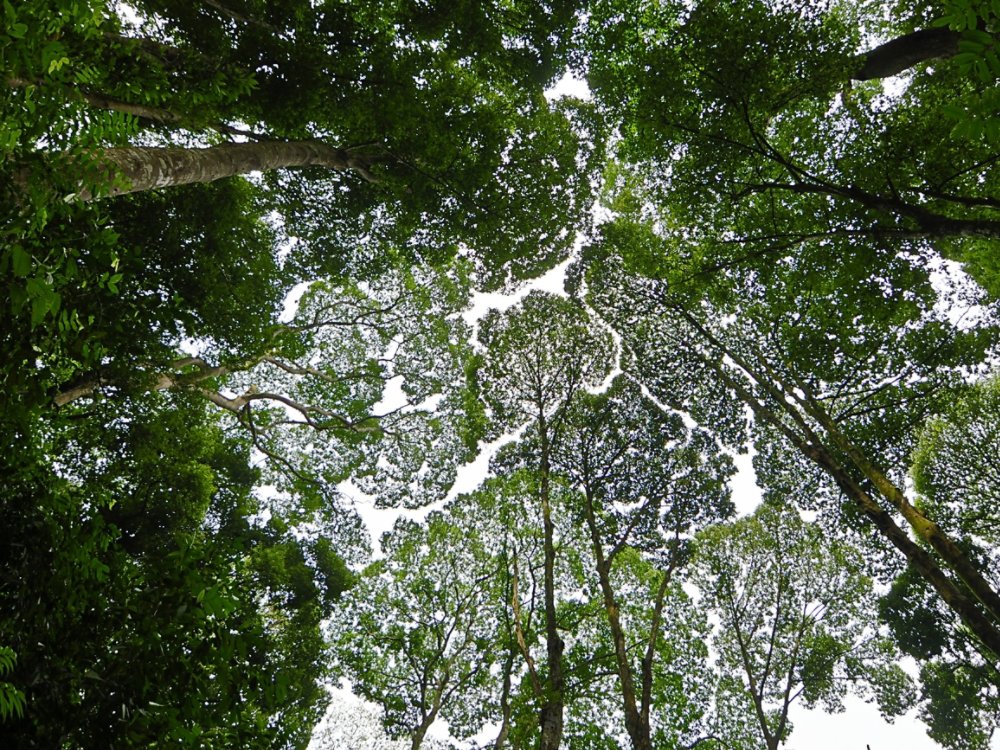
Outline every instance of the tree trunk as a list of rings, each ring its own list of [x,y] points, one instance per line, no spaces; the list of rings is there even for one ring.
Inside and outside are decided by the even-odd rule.
[[[606,559],[595,515],[592,492],[587,488],[584,497],[585,517],[590,534],[605,611],[615,650],[616,664],[623,703],[625,725],[634,750],[651,750],[651,742],[648,721],[644,722],[637,705],[636,690],[628,654],[624,630],[621,624],[618,606],[610,578],[611,561]]]
[[[504,662],[502,688],[499,704],[501,712],[501,725],[493,746],[493,750],[504,750],[510,730],[511,716],[512,711],[510,701],[511,685],[511,678],[517,646],[513,640],[508,649],[507,656]]]
[[[355,169],[363,173],[367,165],[345,151],[317,141],[225,144],[206,148],[152,148],[130,147],[101,149],[91,153],[90,157],[103,178],[111,183],[106,190],[94,192],[85,186],[76,195],[84,201],[178,185],[208,182],[248,172],[312,166],[319,166],[337,170]]]
[[[731,360],[764,389],[770,399],[795,422],[794,429],[763,404],[736,378],[731,377],[722,363],[703,359],[753,412],[756,417],[774,426],[797,449],[826,472],[887,540],[903,554],[914,568],[934,589],[946,604],[995,656],[1000,656],[1000,628],[996,618],[990,616],[998,605],[996,593],[964,553],[934,525],[916,511],[899,490],[873,467],[855,446],[849,442],[829,416],[814,406],[809,409],[809,400],[798,395],[779,381],[777,386],[767,373],[761,373],[742,357],[727,347],[692,316],[681,308],[675,308],[702,338]],[[940,554],[945,565],[960,578],[965,586],[956,585],[930,553],[911,539],[886,510],[861,487],[786,396],[804,405],[829,439],[903,516],[919,538],[924,539]]]
[[[678,561],[677,557],[672,552],[670,563],[666,571],[661,571],[661,578],[654,601],[652,612],[652,618],[644,656],[641,665],[641,681],[640,718],[646,729],[647,736],[651,734],[650,710],[652,705],[653,667],[663,616],[664,603],[675,566]]]
[[[945,28],[933,28],[916,31],[894,39],[873,49],[857,58],[859,66],[851,76],[852,80],[872,80],[894,76],[919,63],[934,59],[951,57],[958,52],[958,43],[962,36],[960,32]]]
[[[549,478],[550,465],[547,426],[544,413],[540,408],[538,421],[540,444],[540,492],[544,537],[544,589],[547,654],[547,670],[540,714],[540,750],[558,750],[563,732],[564,718],[564,680],[562,660],[564,644],[558,633],[555,600],[554,567],[555,563],[554,528],[552,517]]]
[[[918,538],[935,550],[948,567],[952,569],[973,594],[986,608],[995,621],[1000,623],[1000,598],[992,585],[968,556],[948,534],[911,503],[902,491],[853,444],[810,393],[806,392],[803,402],[811,415],[818,420],[835,446],[842,450],[882,496],[901,514]]]
[[[781,419],[762,404],[745,388],[733,378],[721,366],[715,369],[723,380],[751,409],[756,417],[773,425],[801,452],[825,471],[885,538],[904,555],[916,571],[930,584],[945,603],[994,655],[1000,656],[1000,630],[994,622],[982,612],[976,601],[952,582],[929,553],[913,541],[895,521],[890,514],[862,489],[823,445],[815,434],[800,435],[783,423]],[[779,401],[780,406],[786,410],[790,408],[786,402]]]
[[[429,712],[422,715],[420,722],[411,735],[411,750],[419,750],[425,738],[428,731],[435,721],[442,704],[442,685],[439,685],[434,688],[433,701]]]
[[[431,723],[425,720],[415,729],[411,736],[411,750],[419,750],[425,737]]]

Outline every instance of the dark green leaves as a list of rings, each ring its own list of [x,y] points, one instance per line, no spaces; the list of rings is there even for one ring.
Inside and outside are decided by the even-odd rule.
[[[25,699],[23,692],[13,685],[7,682],[0,682],[0,723],[10,717],[23,718],[24,713]],[[16,654],[9,647],[0,647],[0,677],[10,672],[16,663]]]

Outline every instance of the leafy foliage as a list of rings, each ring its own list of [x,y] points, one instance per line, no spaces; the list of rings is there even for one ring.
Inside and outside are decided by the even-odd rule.
[[[970,540],[981,540],[981,544],[993,548],[997,544],[996,492],[1000,484],[994,475],[995,465],[993,459],[1000,444],[994,416],[1000,407],[997,380],[991,379],[964,394],[962,398],[953,402],[944,414],[928,419],[913,455],[912,473],[915,485],[929,511]]]
[[[878,610],[903,650],[921,662],[921,709],[933,736],[953,748],[984,748],[997,722],[1000,601],[996,568],[996,385],[988,378],[996,345],[998,100],[997,2],[875,2],[574,0],[434,3],[282,0],[3,0],[0,16],[0,508],[0,743],[20,747],[303,747],[326,702],[330,660],[319,625],[329,618],[339,670],[382,707],[387,728],[418,746],[439,716],[464,738],[493,722],[496,747],[648,748],[743,740],[734,717],[754,716],[772,750],[786,735],[792,697],[836,710],[850,681],[894,714],[915,700],[876,624],[868,571],[890,587]],[[511,289],[557,265],[592,226],[595,193],[605,209],[566,277],[572,298],[531,292],[514,309],[487,313],[472,344],[469,305],[475,291]],[[751,444],[768,505],[751,518],[703,530],[731,514],[728,455]],[[399,521],[373,563],[356,491],[383,507],[437,505],[424,522]],[[445,505],[459,468],[503,436],[485,486]],[[569,68],[588,82],[593,100],[550,100],[544,92]],[[708,668],[706,602],[733,621],[718,637],[719,684]],[[705,596],[693,601],[678,584],[695,549]],[[366,731],[329,741],[385,743],[384,735]],[[779,504],[816,510],[814,526]],[[273,158],[297,145],[319,157]]]
[[[0,687],[0,722],[12,716],[19,718],[23,717],[25,700],[24,695],[19,689],[7,682],[1,682]],[[8,647],[1,647],[0,652],[0,675],[6,674],[12,670],[16,662],[16,653]]]
[[[795,511],[765,504],[752,516],[707,530],[699,536],[695,579],[721,624],[714,641],[719,654],[720,732],[738,746],[745,731],[758,735],[771,750],[787,739],[789,730],[788,707],[798,699],[810,706],[821,703],[830,711],[841,710],[846,691],[873,689],[884,715],[902,714],[912,700],[912,685],[899,667],[892,663],[894,652],[890,642],[875,631],[868,615],[872,610],[873,590],[871,581],[862,574],[860,554],[842,545],[825,542],[819,529],[801,521]]]
[[[262,509],[252,492],[257,473],[247,465],[248,446],[225,436],[197,401],[167,403],[150,396],[127,405],[106,403],[94,409],[117,412],[115,419],[93,420],[89,430],[68,420],[51,432],[46,449],[58,473],[40,469],[14,483],[3,507],[4,525],[12,530],[2,549],[6,572],[0,581],[0,616],[19,658],[10,679],[25,695],[24,717],[0,727],[5,743],[25,747],[86,746],[96,741],[108,746],[182,742],[193,747],[208,747],[222,740],[260,747],[294,747],[303,744],[322,709],[324,694],[318,682],[325,673],[319,624],[351,577],[336,565],[324,543],[297,538],[274,517],[266,526],[253,519]],[[286,561],[281,571],[265,563],[277,554]]]
[[[483,541],[445,515],[435,513],[422,525],[401,519],[383,539],[385,558],[372,564],[360,578],[334,623],[336,659],[356,693],[383,706],[385,725],[392,735],[413,735],[415,748],[437,716],[447,719],[451,734],[460,737],[476,733],[490,697],[490,668],[494,658],[489,646],[493,638],[492,603],[497,577],[492,558],[483,547]]]

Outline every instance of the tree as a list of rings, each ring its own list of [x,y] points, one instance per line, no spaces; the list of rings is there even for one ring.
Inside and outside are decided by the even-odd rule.
[[[704,369],[752,409],[758,434],[792,447],[827,478],[829,496],[842,492],[866,520],[915,567],[991,651],[1000,647],[997,626],[1000,602],[986,572],[957,545],[953,536],[919,509],[901,489],[913,433],[922,420],[960,386],[964,367],[980,367],[992,334],[989,320],[963,330],[934,310],[927,269],[919,259],[885,253],[885,277],[870,278],[867,264],[843,262],[821,251],[807,253],[803,252],[778,265],[762,263],[730,269],[702,286],[696,281],[668,286],[663,281],[636,282],[637,293],[650,301],[650,327],[641,335],[634,322],[619,328],[629,341],[654,336],[654,346],[662,351],[665,340],[688,348]],[[638,359],[655,394],[659,359]],[[894,513],[934,552],[930,553],[903,533]],[[615,235],[626,253],[634,233]],[[617,313],[620,319],[642,319],[631,310]],[[658,262],[669,266],[671,255],[664,251]],[[640,263],[647,248],[636,242]],[[760,472],[781,462],[760,463]],[[856,248],[868,258],[871,248]],[[758,447],[764,457],[774,452]]]
[[[993,549],[998,542],[995,493],[1000,489],[1000,478],[995,475],[995,464],[992,459],[1000,440],[993,417],[1000,407],[997,379],[993,378],[979,383],[942,413],[931,417],[923,427],[913,454],[912,475],[921,506],[962,535],[962,540],[976,538],[984,548]]]
[[[538,476],[533,472],[516,470],[487,478],[476,491],[456,498],[447,505],[447,515],[464,534],[473,538],[490,554],[494,572],[489,609],[479,614],[491,621],[494,628],[489,647],[494,656],[490,682],[491,695],[482,705],[471,707],[484,725],[499,725],[492,746],[493,750],[529,748],[534,745],[539,730],[535,703],[540,692],[538,641],[540,631],[544,632],[544,621],[539,627],[539,619],[544,617],[543,573],[545,565],[540,510],[534,500],[538,493]],[[554,577],[559,591],[573,588],[575,583],[574,544],[566,554],[557,557]],[[562,528],[560,533],[572,537],[572,530]]]
[[[568,300],[533,292],[527,296],[519,307],[505,315],[490,313],[480,324],[479,339],[488,352],[481,375],[484,396],[493,413],[495,429],[507,430],[529,421],[537,437],[537,451],[533,457],[538,478],[537,495],[541,510],[543,532],[545,625],[547,649],[545,681],[539,684],[541,750],[557,750],[562,739],[565,684],[563,657],[565,644],[559,634],[555,587],[555,565],[556,549],[550,479],[552,450],[559,440],[563,427],[559,410],[586,387],[595,387],[604,380],[612,367],[613,347],[611,337],[591,322],[583,309]]]
[[[545,696],[548,642],[545,619],[544,538],[538,496],[539,475],[531,465],[537,446],[530,437],[504,447],[494,460],[495,475],[474,493],[457,498],[447,506],[447,515],[471,543],[490,550],[495,571],[490,611],[480,615],[491,619],[495,630],[488,646],[497,659],[491,671],[490,697],[456,695],[454,699],[470,703],[481,725],[498,728],[494,739],[484,744],[493,748],[531,748],[540,743],[539,696]],[[564,642],[563,744],[584,748],[616,747],[625,734],[614,646],[583,524],[580,520],[580,498],[563,475],[551,475],[552,518],[557,549],[554,572],[556,612],[559,633]],[[651,693],[653,734],[660,741],[689,740],[701,731],[700,719],[708,708],[708,685],[702,680],[707,622],[675,581],[663,592],[663,573],[632,548],[618,555],[611,579],[620,603],[620,625],[629,644],[645,644],[649,631],[657,631]],[[646,605],[658,592],[661,599],[657,615]]]
[[[17,747],[151,745],[302,747],[326,699],[321,623],[339,606],[345,661],[415,747],[442,715],[462,735],[495,721],[495,748],[597,748],[694,744],[708,740],[705,618],[677,583],[695,531],[731,512],[723,486],[731,467],[721,451],[752,443],[768,499],[811,508],[828,537],[858,545],[886,584],[881,614],[907,652],[923,660],[924,712],[936,736],[956,747],[982,747],[997,713],[1000,615],[989,475],[969,436],[991,443],[992,396],[968,383],[988,370],[997,330],[990,309],[958,322],[944,305],[987,298],[961,282],[955,259],[996,297],[998,74],[997,11],[984,0],[882,6],[869,2],[572,0],[434,3],[304,0],[24,0],[0,3],[0,467],[0,523],[0,738]],[[417,506],[441,500],[482,437],[518,434],[493,462],[494,479],[422,525],[401,524],[347,607],[338,599],[368,554],[363,525],[341,488],[349,482],[383,504]],[[569,273],[570,286],[605,318],[600,323],[581,302],[533,293],[516,309],[484,318],[477,353],[462,318],[473,289],[510,288],[569,255],[604,169],[603,197],[614,214]],[[834,696],[840,646],[814,611],[792,624],[780,617],[793,588],[778,572],[774,618],[817,649],[805,665],[781,667],[808,700]],[[748,692],[728,678],[719,701],[755,713],[770,746],[783,736],[791,690],[779,691],[771,724],[766,689]],[[548,101],[543,92],[568,66],[587,76],[595,101]],[[747,639],[727,646],[731,663],[766,684]],[[827,577],[864,589],[854,558],[837,552]],[[290,321],[282,303],[298,284],[308,287]],[[826,624],[857,614],[848,602]],[[606,141],[619,161],[603,165]]]
[[[298,536],[314,526],[357,534],[356,518],[338,501],[334,484],[348,477],[384,486],[393,501],[413,498],[412,473],[435,488],[448,482],[456,461],[428,449],[468,452],[478,428],[452,421],[473,399],[444,393],[466,365],[458,324],[430,317],[444,302],[422,286],[427,276],[393,277],[418,302],[394,319],[392,293],[377,279],[395,265],[443,263],[483,234],[482,276],[498,286],[553,263],[572,243],[566,225],[514,207],[526,200],[566,209],[590,189],[585,178],[574,187],[578,163],[599,142],[582,143],[577,133],[595,125],[587,106],[548,106],[541,88],[560,68],[573,8],[470,5],[461,13],[397,6],[321,4],[138,3],[135,25],[101,2],[30,2],[3,5],[0,153],[3,389],[0,441],[11,498],[2,511],[39,549],[3,548],[9,571],[51,570],[31,587],[5,576],[4,609],[26,618],[17,630],[18,665],[9,682],[35,703],[16,732],[36,732],[42,743],[110,744],[126,731],[133,740],[299,743],[320,700],[317,622],[331,601],[324,581],[337,570],[332,544]],[[202,459],[204,407],[199,398],[220,407],[284,468],[279,497],[238,503],[228,516],[216,508],[215,479],[229,471]],[[293,283],[328,275],[339,297],[347,316],[331,323],[345,335],[323,337],[315,320],[278,326],[280,301]],[[179,182],[177,166],[227,158],[229,175],[258,167],[309,163],[318,155],[344,169],[204,181],[225,173],[201,171],[190,184],[165,191],[125,190]],[[119,628],[135,660],[164,666],[128,672],[109,656],[94,672],[109,682],[90,684],[86,663],[112,637],[81,622],[104,606],[128,623]],[[300,470],[320,441],[286,437],[304,426],[341,438],[326,447],[320,482]],[[403,389],[409,402],[392,415],[374,412],[387,383],[407,370],[413,377]],[[142,164],[167,159],[176,165],[141,185]],[[102,442],[102,427],[113,437],[126,433],[139,458]],[[69,613],[49,624],[39,612],[63,598]],[[508,243],[498,243],[500,226],[527,213]],[[108,717],[123,705],[133,718],[128,727],[109,724]],[[186,700],[168,704],[152,690],[157,681]],[[285,391],[265,387],[293,376],[312,380]],[[513,264],[521,245],[550,248]],[[78,686],[88,694],[78,711],[65,705]],[[210,533],[223,518],[239,540]],[[313,345],[343,368],[310,360]],[[377,443],[391,434],[395,442],[379,462]],[[197,342],[198,356],[178,353],[183,340]],[[246,519],[267,511],[273,522],[264,528]],[[159,637],[169,658],[149,659]],[[436,418],[417,406],[441,400]],[[158,599],[179,614],[168,625]],[[157,451],[189,458],[157,463]],[[122,193],[110,201],[80,201],[110,192]],[[274,683],[258,680],[261,669],[279,676]],[[224,644],[206,657],[203,643]],[[499,185],[504,173],[520,188]],[[170,707],[153,713],[147,700]]]
[[[485,6],[447,14],[400,5],[372,7],[363,1],[349,5],[310,4],[291,0],[233,18],[223,4],[162,2],[138,2],[139,24],[133,28],[96,2],[85,25],[69,23],[57,43],[39,39],[48,22],[46,10],[29,5],[10,15],[23,31],[12,43],[14,65],[7,81],[12,97],[30,97],[36,89],[71,106],[108,109],[129,123],[123,134],[93,129],[97,144],[69,135],[53,155],[66,171],[65,187],[83,197],[150,189],[278,168],[315,166],[355,174],[371,191],[334,176],[331,183],[315,170],[317,192],[340,194],[323,212],[350,222],[361,212],[387,210],[386,218],[401,225],[400,242],[430,218],[447,232],[481,223],[499,231],[496,208],[510,201],[547,199],[575,179],[577,144],[566,117],[548,108],[540,88],[561,71],[567,36],[574,18],[571,3],[544,14],[526,6],[507,9]],[[519,229],[555,248],[564,225],[544,227],[521,222]],[[178,139],[208,131],[253,142],[221,143],[212,135],[196,149]],[[515,194],[500,187],[501,174],[521,180],[528,171],[535,185]],[[140,124],[150,126],[160,145],[127,143]],[[19,180],[31,180],[34,167],[22,166]],[[508,209],[503,223],[523,213]],[[271,20],[261,24],[249,19],[266,14]],[[28,141],[17,145],[31,154]],[[40,69],[35,47],[42,47]],[[288,221],[302,211],[288,210]]]
[[[817,243],[836,253],[845,241],[872,241],[908,253],[932,246],[947,257],[963,261],[982,282],[993,285],[995,274],[983,242],[1000,232],[995,195],[996,131],[990,137],[954,124],[996,83],[992,68],[987,83],[970,74],[968,58],[993,47],[989,13],[970,26],[958,3],[935,6],[901,4],[887,21],[867,3],[754,3],[706,2],[695,5],[599,2],[590,18],[590,36],[580,63],[601,106],[623,127],[620,151],[682,242],[698,242],[701,254],[694,270],[705,270],[749,256],[777,257],[802,243]],[[908,72],[906,89],[887,97],[879,82],[851,87],[850,79],[867,80]],[[864,38],[890,37],[891,41],[858,55],[857,51]],[[909,69],[929,59],[933,66]],[[955,29],[939,26],[950,19]]]
[[[605,394],[582,394],[566,407],[562,440],[553,448],[552,469],[567,477],[579,494],[579,510],[590,536],[594,567],[612,643],[626,729],[635,750],[649,750],[654,746],[652,710],[667,711],[660,686],[664,680],[658,658],[664,653],[664,642],[677,643],[680,624],[663,620],[670,598],[679,596],[673,574],[683,567],[688,556],[687,537],[694,528],[726,517],[733,512],[725,482],[733,467],[706,432],[688,430],[679,415],[662,410],[643,395],[638,385],[619,375]],[[649,578],[650,590],[640,584],[631,593],[637,597],[633,602],[617,580],[621,565],[638,569],[637,578]],[[650,606],[649,616],[631,618],[630,629],[623,623],[622,608]],[[680,715],[684,701],[674,696],[667,704]],[[676,718],[671,723],[681,735],[688,727]],[[625,562],[631,553],[650,566],[645,572],[639,560]]]
[[[3,6],[6,33],[0,43],[6,66],[0,92],[4,110],[0,156],[4,338],[10,399],[3,442],[11,445],[53,395],[110,367],[119,379],[148,360],[166,370],[180,339],[211,338],[221,347],[265,349],[280,299],[293,283],[329,276],[361,282],[400,263],[439,261],[455,255],[460,240],[473,249],[480,232],[492,235],[487,252],[474,252],[483,278],[498,286],[550,266],[570,249],[569,227],[586,205],[587,178],[577,182],[577,158],[599,147],[599,138],[579,138],[595,124],[586,107],[547,105],[540,88],[560,68],[572,12],[562,5],[543,15],[526,8],[470,7],[457,15],[406,6],[320,5],[294,1],[234,11],[223,3],[139,2],[135,24],[115,14],[115,7],[96,0],[85,3],[32,2]],[[168,196],[143,191],[91,206],[63,200],[74,193],[107,191],[109,172],[124,168],[135,189],[142,159],[211,160],[224,153],[233,173],[284,163],[264,154],[298,149],[302,166],[322,152],[352,175],[305,170],[298,174],[270,174],[251,185],[241,178],[178,187]],[[566,209],[580,198],[575,215],[549,223],[522,200]],[[286,264],[276,262],[276,245],[295,237],[297,250]],[[510,234],[511,244],[498,241],[509,218],[532,215]],[[247,294],[241,305],[233,305],[233,290]],[[167,185],[175,178],[163,173],[152,182]],[[508,173],[517,190],[499,184]]]
[[[321,681],[326,673],[319,625],[351,578],[330,540],[319,540],[295,531],[275,512],[267,524],[259,520],[264,507],[252,492],[258,473],[248,465],[248,444],[226,435],[197,401],[148,399],[132,401],[130,410],[106,403],[92,407],[108,419],[50,423],[47,445],[22,445],[23,452],[45,451],[34,464],[42,468],[13,477],[1,510],[6,533],[0,551],[4,573],[0,579],[0,622],[19,658],[8,679],[25,697],[23,717],[0,725],[4,743],[20,747],[149,745],[160,741],[204,748],[222,743],[261,747],[303,747],[325,702]]]
[[[376,709],[362,702],[342,695],[339,700],[335,696],[310,745],[315,750],[405,750],[407,743],[406,739],[394,740],[387,736]],[[424,747],[446,749],[448,745],[431,740],[424,741]]]
[[[947,610],[934,600],[933,592],[908,568],[880,603],[880,611],[896,636],[902,650],[919,661],[923,703],[921,711],[931,737],[949,748],[987,748],[995,729],[1000,704],[995,665]],[[997,410],[997,387],[994,378],[980,383],[925,424],[913,455],[912,476],[920,507],[954,530],[959,545],[986,570],[995,570],[997,518],[993,499],[998,489],[991,458],[999,445],[994,423]]]
[[[468,455],[480,431],[478,410],[468,408],[471,399],[465,373],[472,363],[467,330],[457,314],[467,303],[469,288],[468,266],[458,264],[440,271],[397,271],[369,284],[316,282],[302,294],[294,320],[270,326],[245,357],[211,347],[201,356],[183,356],[137,364],[124,371],[110,364],[85,375],[54,396],[54,405],[70,412],[86,409],[86,401],[141,392],[182,392],[201,398],[223,412],[249,435],[255,447],[271,460],[267,480],[303,499],[332,496],[336,484],[349,478],[385,503],[419,505],[451,485],[457,465]],[[390,406],[380,407],[390,383],[399,388],[400,398]]]
[[[847,690],[873,690],[885,716],[901,714],[912,700],[910,680],[893,661],[895,653],[889,641],[879,635],[871,617],[874,596],[872,582],[861,573],[861,555],[843,545],[825,543],[820,529],[803,522],[795,511],[764,504],[752,516],[706,530],[699,535],[695,562],[696,582],[705,598],[705,603],[721,622],[713,642],[718,652],[720,732],[725,747],[751,746],[757,743],[745,734],[753,726],[769,750],[776,750],[792,730],[788,720],[788,708],[800,697],[809,707],[822,702],[830,711],[842,710],[842,699]]]
[[[425,526],[402,519],[383,538],[384,558],[372,564],[363,574],[342,607],[335,623],[335,659],[356,692],[383,707],[385,726],[392,736],[408,737],[412,750],[419,750],[430,727],[440,717],[448,720],[451,732],[461,737],[478,729],[477,718],[490,682],[491,651],[488,647],[493,629],[489,614],[497,575],[492,558],[482,546],[481,541],[440,513],[432,513]]]

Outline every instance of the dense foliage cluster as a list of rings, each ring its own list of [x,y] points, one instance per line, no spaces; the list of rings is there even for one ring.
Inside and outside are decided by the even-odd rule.
[[[825,0],[477,0],[446,2],[346,0],[1,0],[0,19],[0,746],[16,748],[246,747],[354,749],[399,747],[776,749],[789,738],[793,705],[839,710],[848,692],[876,703],[886,718],[917,708],[932,737],[949,749],[986,749],[1000,719],[999,388],[994,372],[1000,333],[1000,171],[1000,12],[987,0]],[[752,450],[762,506],[738,518],[731,493],[737,455]],[[550,88],[567,73],[588,83],[588,97],[553,97]],[[524,292],[525,284],[559,267],[565,293]],[[489,467],[474,491],[453,491],[463,466]],[[326,708],[338,681],[371,703]],[[395,523],[374,545],[366,522],[395,510]],[[517,295],[494,310],[485,291]],[[911,676],[896,664],[903,654],[918,664]]]

